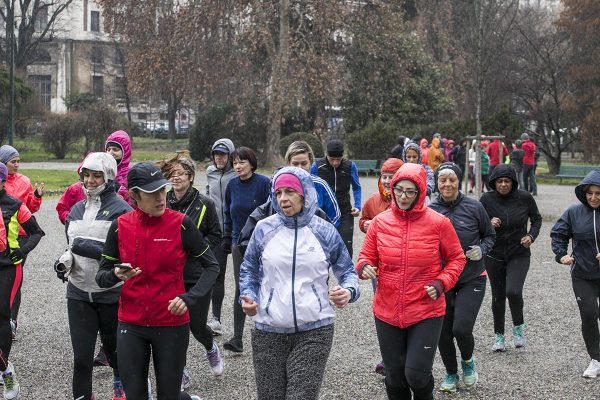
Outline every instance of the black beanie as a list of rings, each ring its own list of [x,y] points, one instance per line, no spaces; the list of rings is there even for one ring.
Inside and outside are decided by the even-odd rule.
[[[334,139],[330,141],[329,141],[327,145],[327,155],[331,157],[343,157],[344,149],[344,145],[342,141],[338,139]]]
[[[452,162],[447,162],[440,164],[434,175],[435,187],[437,192],[437,186],[438,178],[440,171],[448,169],[451,169],[455,173],[457,177],[459,182],[462,182],[462,169],[456,164]]]

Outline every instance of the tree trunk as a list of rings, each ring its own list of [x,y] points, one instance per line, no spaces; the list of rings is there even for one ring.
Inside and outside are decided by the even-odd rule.
[[[176,140],[176,136],[175,119],[178,106],[178,102],[177,102],[174,94],[172,94],[167,97],[169,97],[167,106],[168,106],[167,112],[168,124],[168,133],[173,151],[177,151]]]
[[[289,17],[290,5],[290,0],[280,0],[280,26],[277,50],[273,64],[273,69],[271,83],[271,98],[269,103],[268,120],[268,128],[265,148],[263,153],[266,164],[272,166],[281,163],[280,146],[282,111],[284,102],[286,79],[290,55],[289,31],[290,27]]]
[[[562,151],[558,150],[556,155],[550,155],[547,153],[545,153],[546,157],[547,164],[549,169],[549,174],[553,175],[557,175],[559,173],[561,162],[561,157]]]

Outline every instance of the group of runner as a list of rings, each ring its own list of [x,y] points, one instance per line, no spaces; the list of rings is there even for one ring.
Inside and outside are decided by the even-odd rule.
[[[358,278],[373,280],[373,310],[382,359],[375,370],[383,374],[389,399],[433,398],[435,384],[431,368],[438,347],[447,374],[438,389],[454,393],[460,384],[455,341],[461,356],[462,382],[467,389],[478,384],[473,329],[490,278],[494,332],[493,351],[505,351],[505,305],[508,298],[514,348],[525,347],[525,323],[523,315],[523,287],[530,263],[530,248],[539,234],[542,220],[531,192],[519,189],[520,179],[514,166],[500,163],[491,170],[488,190],[478,202],[462,193],[463,167],[452,162],[435,162],[433,168],[423,165],[422,147],[408,140],[382,165],[377,192],[369,197],[361,211],[361,190],[356,164],[345,158],[343,141],[329,141],[324,158],[316,159],[306,142],[292,142],[285,156],[288,166],[276,171],[272,179],[257,173],[257,155],[248,147],[235,147],[229,138],[213,143],[204,194],[193,186],[197,167],[186,151],[153,163],[140,163],[130,168],[131,140],[123,130],[108,136],[103,153],[90,153],[77,169],[80,179],[66,190],[55,209],[64,224],[68,247],[55,264],[56,275],[67,284],[67,309],[74,363],[72,383],[73,399],[96,399],[91,389],[97,333],[103,345],[99,354],[113,370],[113,400],[152,398],[148,373],[150,356],[154,362],[157,399],[187,399],[190,377],[185,367],[190,332],[204,346],[208,363],[216,377],[224,373],[223,355],[212,335],[224,332],[221,321],[228,253],[232,255],[236,290],[233,307],[233,336],[222,345],[226,351],[243,352],[245,315],[254,320],[251,342],[258,399],[317,399],[333,338],[333,306],[344,307],[360,297]],[[18,398],[20,387],[8,355],[16,330],[23,261],[44,234],[31,214],[39,209],[45,189],[18,173],[20,157],[17,150],[7,145],[0,147],[0,206],[3,212],[1,237],[0,362],[6,399]],[[559,263],[572,266],[573,286],[581,313],[583,336],[591,361],[583,376],[592,378],[600,374],[600,335],[598,327],[600,288],[600,219],[595,216],[600,203],[600,170],[593,171],[574,190],[581,203],[568,209],[552,229],[552,248]],[[354,218],[362,212],[358,227],[367,234],[356,263],[352,262]],[[329,269],[339,283],[330,288]]]

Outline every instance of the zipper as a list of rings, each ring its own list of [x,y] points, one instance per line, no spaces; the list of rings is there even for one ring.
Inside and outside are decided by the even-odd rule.
[[[596,223],[596,209],[594,209],[593,212],[593,217],[594,235],[594,240],[596,247],[597,254],[600,253],[600,249],[598,243],[598,237]],[[598,260],[598,265],[600,268],[600,260]]]
[[[295,228],[294,229],[294,240],[293,253],[292,276],[292,281],[291,279],[292,289],[291,293],[292,295],[293,315],[295,331],[296,333],[299,332],[297,321],[297,313],[295,301],[295,290],[294,292],[295,284],[295,280],[296,258],[297,234],[298,234],[297,217],[294,217]]]

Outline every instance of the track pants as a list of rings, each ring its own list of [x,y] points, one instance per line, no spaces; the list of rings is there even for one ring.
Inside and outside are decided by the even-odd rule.
[[[222,306],[225,294],[225,279],[228,255],[228,253],[225,253],[219,245],[211,249],[219,265],[220,270],[213,287],[212,296],[212,311],[213,315],[219,320],[221,318]]]
[[[22,269],[20,265],[17,266],[6,266],[0,267],[0,371],[5,371],[7,368],[9,357],[12,346],[12,333],[10,324],[11,314],[11,309],[14,298],[20,285],[22,274]]]
[[[23,281],[22,272],[19,281],[18,288],[15,294],[11,308],[11,318],[13,321],[17,321],[18,315],[20,309],[21,301],[21,292]],[[19,246],[23,246],[29,239],[29,236],[18,236],[17,241],[18,239]],[[22,270],[27,258],[28,256],[24,256],[20,266]]]
[[[232,256],[234,269],[235,285],[235,293],[233,306],[234,318],[234,334],[232,338],[242,340],[243,334],[246,315],[243,311],[241,306],[238,301],[240,294],[239,282],[240,276],[240,268],[243,261],[243,256],[238,246],[232,246]]]
[[[456,374],[458,371],[458,367],[454,342],[455,338],[463,360],[468,360],[472,357],[475,343],[474,341],[473,330],[476,319],[485,295],[486,283],[486,276],[479,276],[469,282],[456,286],[445,294],[446,306],[446,313],[438,346],[442,360],[448,374]]]
[[[287,334],[266,332],[255,329],[252,330],[252,349],[258,400],[317,400],[322,382],[329,353],[332,345],[334,331],[333,324],[309,331]]]
[[[92,374],[96,339],[99,330],[103,348],[113,372],[114,378],[119,376],[117,363],[116,342],[118,303],[107,304],[93,303],[68,298],[67,305],[69,325],[74,361],[72,387],[74,399],[90,400],[92,395]]]
[[[588,354],[593,359],[600,361],[600,332],[598,322],[600,315],[599,301],[600,295],[600,279],[591,280],[587,280],[575,277],[572,277],[572,283],[579,310],[582,323],[581,327],[584,340]]]
[[[513,258],[507,261],[502,261],[488,256],[485,257],[485,264],[489,279],[492,292],[492,309],[494,324],[494,332],[498,334],[505,334],[505,318],[506,300],[508,299],[513,325],[517,326],[524,323],[523,308],[524,304],[523,299],[523,288],[530,264],[530,256],[526,256]]]
[[[354,221],[354,217],[350,214],[345,214],[340,217],[341,222],[339,227],[337,229],[343,241],[346,246],[351,258],[353,255],[353,241]]]
[[[209,293],[199,299],[194,307],[189,308],[190,324],[190,330],[195,339],[199,341],[204,346],[207,351],[211,351],[213,344],[213,335],[211,330],[207,326],[207,320],[211,299],[212,293]],[[194,284],[185,283],[185,289],[187,293],[194,285]]]
[[[386,369],[386,375],[385,382],[388,399],[392,400],[409,399],[423,400],[433,399],[434,380],[431,372],[443,322],[443,316],[424,320],[416,324],[403,329],[386,323],[376,318],[375,323],[381,352]]]
[[[175,400],[179,398],[183,371],[186,361],[186,356],[189,340],[189,325],[157,327],[146,327],[119,322],[117,333],[117,341],[118,361],[121,378],[128,400],[148,400],[148,375],[150,356],[152,355],[155,371],[157,389],[156,400]]]
[[[528,165],[524,164],[522,173],[523,175],[523,181],[524,185],[523,189],[530,192],[533,192],[533,189],[532,184],[533,186],[532,177],[533,173],[534,165]]]

